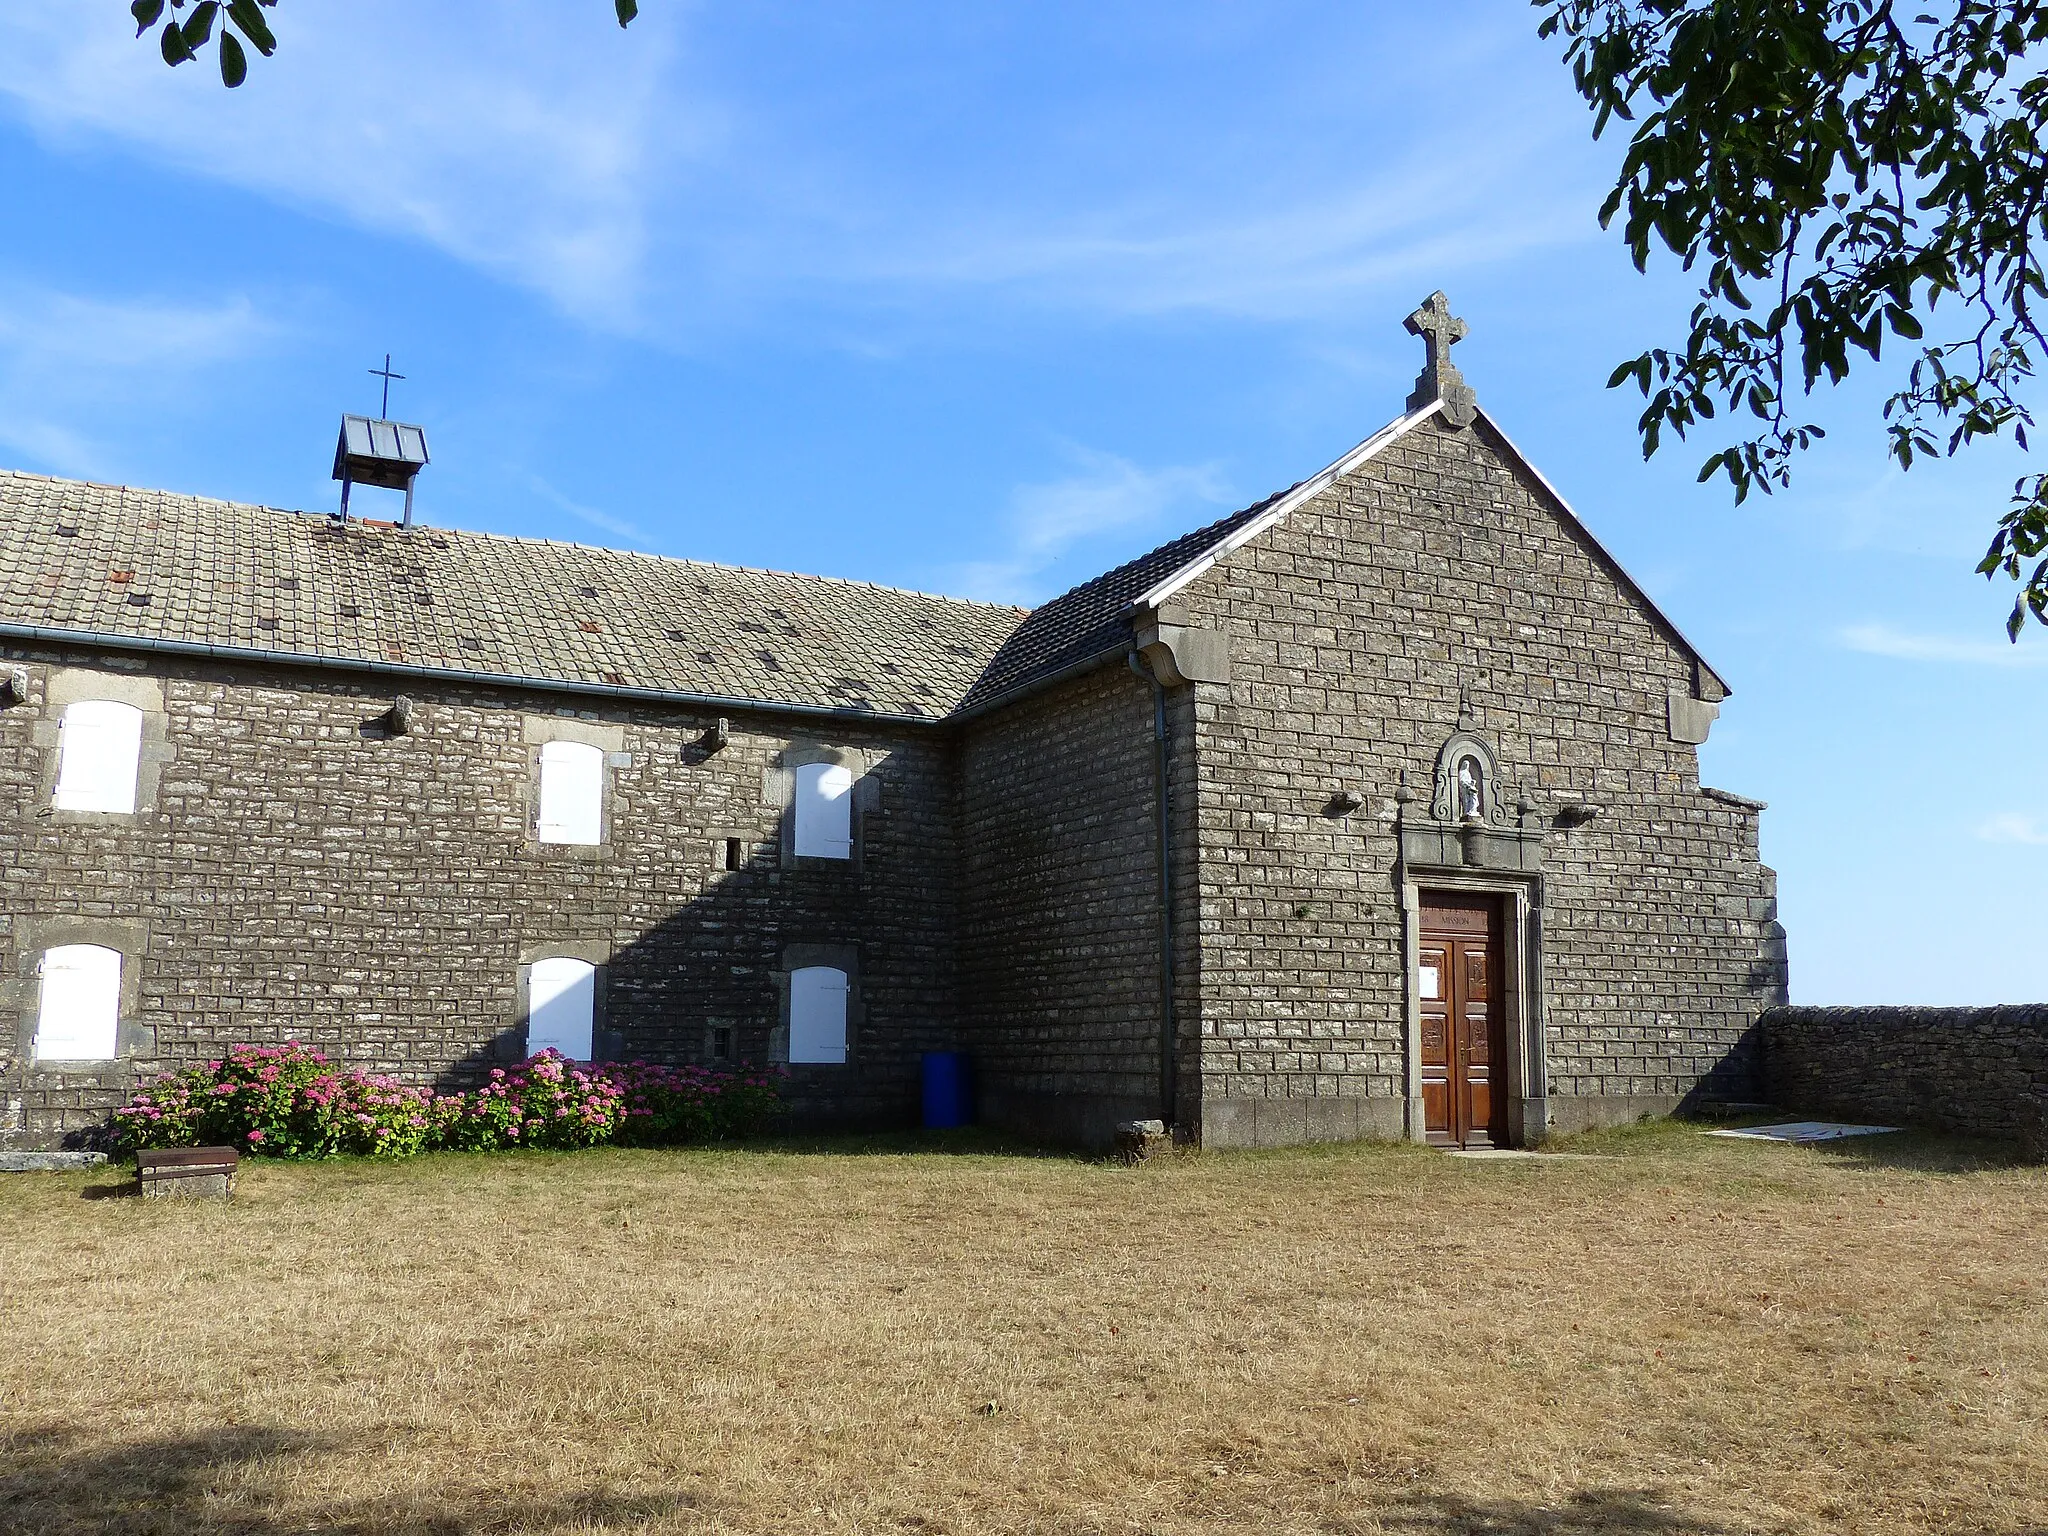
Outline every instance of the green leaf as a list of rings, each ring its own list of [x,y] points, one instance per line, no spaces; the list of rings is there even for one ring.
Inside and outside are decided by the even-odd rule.
[[[228,0],[227,13],[230,19],[262,54],[267,57],[275,51],[276,39],[254,0]]]
[[[189,56],[195,55],[198,49],[205,44],[210,37],[215,16],[219,9],[219,0],[202,0],[183,26],[183,39]]]
[[[246,55],[240,43],[232,33],[224,29],[219,42],[221,76],[225,86],[231,89],[240,86],[246,78],[248,65]]]
[[[135,0],[130,9],[138,27],[137,34],[138,38],[145,34],[159,19],[164,7],[164,0]]]
[[[166,63],[174,67],[193,57],[192,50],[186,45],[180,25],[173,19],[163,25],[160,35],[160,50]]]
[[[638,0],[615,0],[615,9],[619,25],[624,29],[638,16]]]

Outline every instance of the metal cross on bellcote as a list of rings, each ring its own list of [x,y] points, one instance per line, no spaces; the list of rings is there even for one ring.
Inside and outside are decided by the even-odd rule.
[[[1414,390],[1407,403],[1411,410],[1421,409],[1437,399],[1443,400],[1442,418],[1451,426],[1464,428],[1476,420],[1476,396],[1450,358],[1450,347],[1469,333],[1464,320],[1451,314],[1445,293],[1439,291],[1430,295],[1405,321],[1405,329],[1424,340],[1427,358]]]
[[[392,355],[387,352],[382,370],[367,370],[373,376],[380,376],[383,380],[382,400],[379,419],[389,420],[389,384],[395,380],[403,381],[407,376],[394,373],[391,369]]]

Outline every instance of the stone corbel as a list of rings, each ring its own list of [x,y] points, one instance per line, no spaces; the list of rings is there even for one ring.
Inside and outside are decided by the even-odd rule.
[[[1168,687],[1192,682],[1228,683],[1230,679],[1229,635],[1225,631],[1189,625],[1186,612],[1175,603],[1156,609],[1138,608],[1135,617],[1136,645],[1156,679]]]
[[[1673,741],[1686,744],[1699,745],[1707,742],[1711,726],[1718,715],[1719,703],[1693,697],[1689,692],[1675,687],[1668,691],[1668,730]]]

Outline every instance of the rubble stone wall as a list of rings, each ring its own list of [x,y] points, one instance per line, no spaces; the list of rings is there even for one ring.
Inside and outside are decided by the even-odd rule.
[[[1995,1007],[1777,1007],[1761,1018],[1764,1089],[1769,1102],[1802,1113],[1938,1129],[1980,1137],[2021,1141],[2048,1156],[2048,1004]]]

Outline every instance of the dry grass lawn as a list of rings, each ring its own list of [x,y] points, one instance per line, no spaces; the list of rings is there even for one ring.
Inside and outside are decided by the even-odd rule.
[[[567,1531],[1490,1533],[2018,1533],[2048,1531],[2048,1176],[1929,1141],[1801,1150],[1705,1140],[1685,1127],[1651,1127],[1580,1142],[1602,1159],[1478,1163],[1395,1147],[1167,1159],[1137,1169],[992,1151],[825,1148],[678,1154],[612,1152],[248,1168],[232,1207],[112,1198],[116,1173],[0,1177],[0,1530],[184,1533]]]

